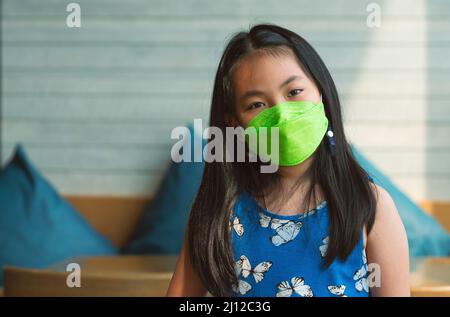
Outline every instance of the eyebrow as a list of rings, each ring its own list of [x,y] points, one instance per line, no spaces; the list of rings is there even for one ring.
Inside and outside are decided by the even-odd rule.
[[[302,79],[302,77],[297,75],[294,75],[290,77],[281,84],[279,88],[283,88],[282,87],[297,79]]]
[[[243,100],[250,97],[255,96],[260,96],[264,94],[262,91],[256,90],[250,90],[243,94],[240,99]],[[293,81],[298,79],[302,79],[302,77],[297,75],[292,75],[294,76],[291,76],[282,83],[279,87],[280,88],[281,88],[286,85]]]

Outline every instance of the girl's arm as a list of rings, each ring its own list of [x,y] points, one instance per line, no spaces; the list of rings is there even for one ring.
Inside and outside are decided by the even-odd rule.
[[[187,239],[185,238],[177,263],[175,271],[170,282],[168,290],[166,296],[178,297],[183,296],[187,297],[206,296],[207,292],[206,288],[203,285],[198,276],[194,271],[190,261],[187,253],[188,247]]]
[[[410,286],[409,263],[408,245],[406,233],[394,202],[386,190],[379,186],[374,185],[374,190],[376,190],[378,196],[375,221],[372,229],[368,236],[366,250],[367,254],[368,264],[375,263],[379,265],[381,277],[380,287],[370,287],[371,296],[410,296]],[[368,278],[368,282],[372,279]]]

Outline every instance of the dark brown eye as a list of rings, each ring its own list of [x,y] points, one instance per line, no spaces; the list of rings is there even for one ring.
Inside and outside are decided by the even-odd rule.
[[[294,89],[290,91],[288,95],[290,97],[300,94],[303,90],[301,89]]]
[[[252,104],[247,108],[250,110],[255,109],[261,107],[265,106],[264,105],[264,103],[260,102],[256,102]]]

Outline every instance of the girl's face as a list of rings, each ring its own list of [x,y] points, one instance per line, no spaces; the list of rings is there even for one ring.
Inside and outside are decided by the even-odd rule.
[[[241,126],[246,128],[249,121],[262,111],[279,103],[287,101],[306,101],[320,102],[320,93],[314,82],[306,76],[293,52],[289,49],[276,56],[256,51],[243,59],[239,63],[234,70],[232,79],[234,91],[234,95],[235,117],[227,116],[225,119],[229,126]]]

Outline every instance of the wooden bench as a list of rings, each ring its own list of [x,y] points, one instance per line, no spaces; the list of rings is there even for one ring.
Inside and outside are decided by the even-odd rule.
[[[27,269],[12,267],[6,267],[4,276],[5,296],[128,296],[164,296],[175,268],[177,256],[120,256],[74,258],[63,261],[45,269]],[[68,287],[66,282],[70,272],[65,272],[68,263],[78,263],[81,269],[80,287]]]
[[[130,237],[137,223],[145,208],[151,200],[151,197],[127,197],[105,196],[101,197],[93,196],[66,196],[65,198],[89,221],[94,228],[109,239],[117,247],[123,247]]]

